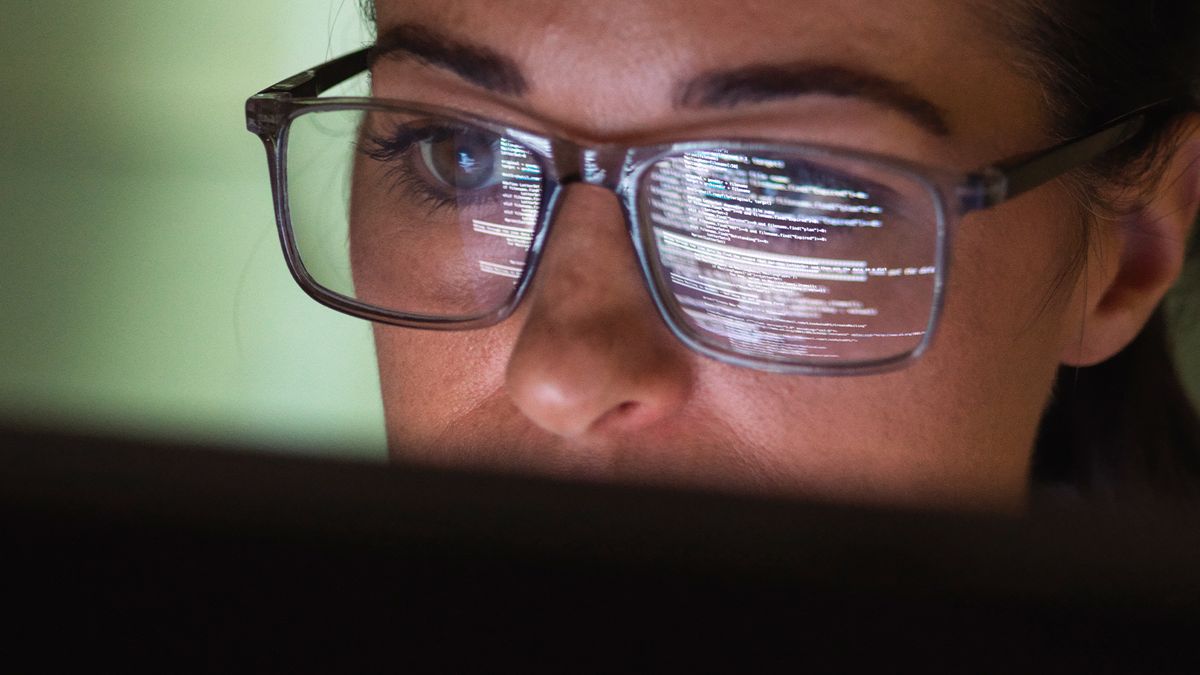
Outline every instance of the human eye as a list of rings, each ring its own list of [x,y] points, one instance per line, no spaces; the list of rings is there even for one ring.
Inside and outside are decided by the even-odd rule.
[[[386,166],[385,174],[391,179],[391,187],[435,210],[444,207],[483,203],[497,199],[502,180],[502,137],[478,127],[446,120],[428,120],[393,124],[379,130],[366,130],[358,152]]]

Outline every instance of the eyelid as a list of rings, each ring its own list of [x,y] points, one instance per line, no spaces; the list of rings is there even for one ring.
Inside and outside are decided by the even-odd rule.
[[[421,69],[411,61],[388,61],[389,71],[378,74],[372,68],[372,95],[378,100],[441,108],[485,120],[496,126],[522,130],[540,139],[561,138],[578,147],[609,146],[645,147],[676,144],[692,141],[727,140],[764,141],[782,144],[839,147],[855,152],[872,153],[920,164],[951,164],[945,160],[930,162],[932,154],[946,151],[946,138],[907,132],[920,129],[905,118],[899,131],[891,122],[892,116],[859,99],[837,99],[837,108],[831,109],[820,103],[820,108],[798,114],[794,107],[756,109],[741,111],[702,111],[698,118],[684,117],[677,111],[631,128],[611,133],[599,132],[543,114],[522,101],[492,96],[449,76],[429,79],[429,69]],[[522,143],[545,155],[547,148],[520,137]],[[873,111],[846,115],[846,105],[853,105],[855,110]],[[904,133],[905,143],[895,145],[896,133]]]
[[[534,125],[515,122],[510,124],[507,119],[495,116],[493,112],[477,112],[459,107],[445,106],[442,111],[427,111],[423,113],[434,117],[418,118],[407,124],[411,129],[406,140],[410,144],[417,141],[430,127],[460,128],[498,135],[527,148],[536,155],[549,158],[556,143],[551,139],[560,138],[576,149],[609,144],[589,142],[572,134],[543,130]],[[741,144],[777,144],[782,147],[793,146],[800,148],[837,148],[842,146],[822,141],[809,141],[795,136],[794,123],[792,133],[781,132],[778,140],[769,136],[714,132],[710,123],[675,129],[670,135],[657,134],[651,138],[639,138],[628,146],[632,150],[667,145],[679,145],[696,143],[717,144],[729,142]],[[897,203],[903,203],[904,194],[884,184],[857,176],[856,181],[863,189],[879,199]],[[847,152],[870,155],[876,152],[869,148],[858,148],[852,145],[844,147]],[[893,157],[903,161],[915,161],[887,151],[877,151],[881,158]],[[439,112],[446,115],[463,114],[468,119],[438,118]],[[439,108],[444,106],[431,102],[419,102],[420,105],[428,105]],[[620,147],[626,144],[611,144]]]
[[[425,164],[417,145],[442,133],[451,132],[457,127],[472,132],[481,132],[493,135],[486,130],[448,120],[446,124],[430,123],[419,124],[425,120],[419,120],[417,124],[394,124],[391,132],[377,133],[365,130],[358,148],[359,152],[382,164],[389,164],[385,174],[393,180],[393,188],[402,188],[426,202],[431,212],[453,205],[468,205],[485,201],[498,183],[472,191],[462,191],[452,188],[433,175],[428,167],[417,167],[418,162]],[[377,146],[374,150],[363,147],[365,141]]]

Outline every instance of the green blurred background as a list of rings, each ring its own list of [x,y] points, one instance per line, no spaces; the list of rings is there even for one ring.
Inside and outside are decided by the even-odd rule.
[[[2,1],[0,80],[4,91],[0,119],[0,423],[175,438],[382,460],[385,454],[382,416],[368,324],[325,310],[299,292],[285,270],[275,237],[264,155],[260,142],[244,129],[243,100],[259,88],[369,40],[355,0],[217,0],[183,3],[154,0]],[[1190,338],[1181,350],[1194,391],[1200,380],[1197,341]]]
[[[135,0],[33,2],[4,0],[0,33],[0,75],[5,103],[0,107],[0,261],[0,423],[186,439],[383,459],[385,441],[369,324],[324,309],[301,294],[286,272],[276,241],[263,145],[244,127],[243,100],[265,85],[370,41],[356,0],[273,0],[178,2]]]

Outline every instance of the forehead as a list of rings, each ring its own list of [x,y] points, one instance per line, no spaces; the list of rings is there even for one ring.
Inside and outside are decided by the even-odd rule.
[[[666,48],[663,55],[719,60],[734,51],[766,56],[809,51],[849,54],[923,45],[936,52],[959,38],[972,37],[982,26],[969,9],[969,4],[958,0],[907,0],[903,4],[865,0],[747,0],[735,3],[723,0],[606,0],[602,2],[550,0],[376,0],[380,23],[418,19],[445,27],[509,37],[518,50],[517,38],[535,41],[540,52],[551,46],[574,52],[589,45],[606,58],[625,54],[631,61],[655,45]],[[671,47],[688,44],[687,53],[669,54]]]
[[[963,138],[994,143],[984,151],[1004,154],[995,129],[1002,129],[1007,137],[1036,137],[1043,127],[1034,88],[1009,65],[1012,59],[996,30],[964,0],[907,0],[901,3],[872,0],[422,0],[376,0],[380,28],[413,22],[493,49],[516,61],[530,85],[526,99],[532,108],[555,116],[584,120],[594,129],[618,129],[623,121],[661,119],[677,114],[669,105],[679,83],[700,73],[749,65],[806,62],[849,67],[903,83],[945,112],[950,126]]]

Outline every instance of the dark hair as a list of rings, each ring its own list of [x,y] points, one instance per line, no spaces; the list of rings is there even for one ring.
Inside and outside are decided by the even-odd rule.
[[[1082,199],[1119,213],[1121,206],[1108,201],[1106,188],[1151,185],[1159,179],[1176,141],[1183,113],[1200,109],[1200,3],[1195,0],[1161,0],[1139,3],[1104,0],[1019,0],[995,16],[1011,29],[1010,37],[1024,56],[1020,63],[1042,87],[1056,135],[1065,138],[1078,135],[1118,115],[1160,100],[1173,99],[1180,103],[1154,118],[1139,136],[1072,177]],[[1094,367],[1061,368],[1050,405],[1044,415],[1033,463],[1034,481],[1071,483],[1089,498],[1113,499],[1154,495],[1200,496],[1200,418],[1181,381],[1173,356],[1172,328],[1177,328],[1183,313],[1160,307],[1137,338],[1116,356]],[[1194,241],[1189,253],[1190,267],[1198,267],[1200,251]]]

